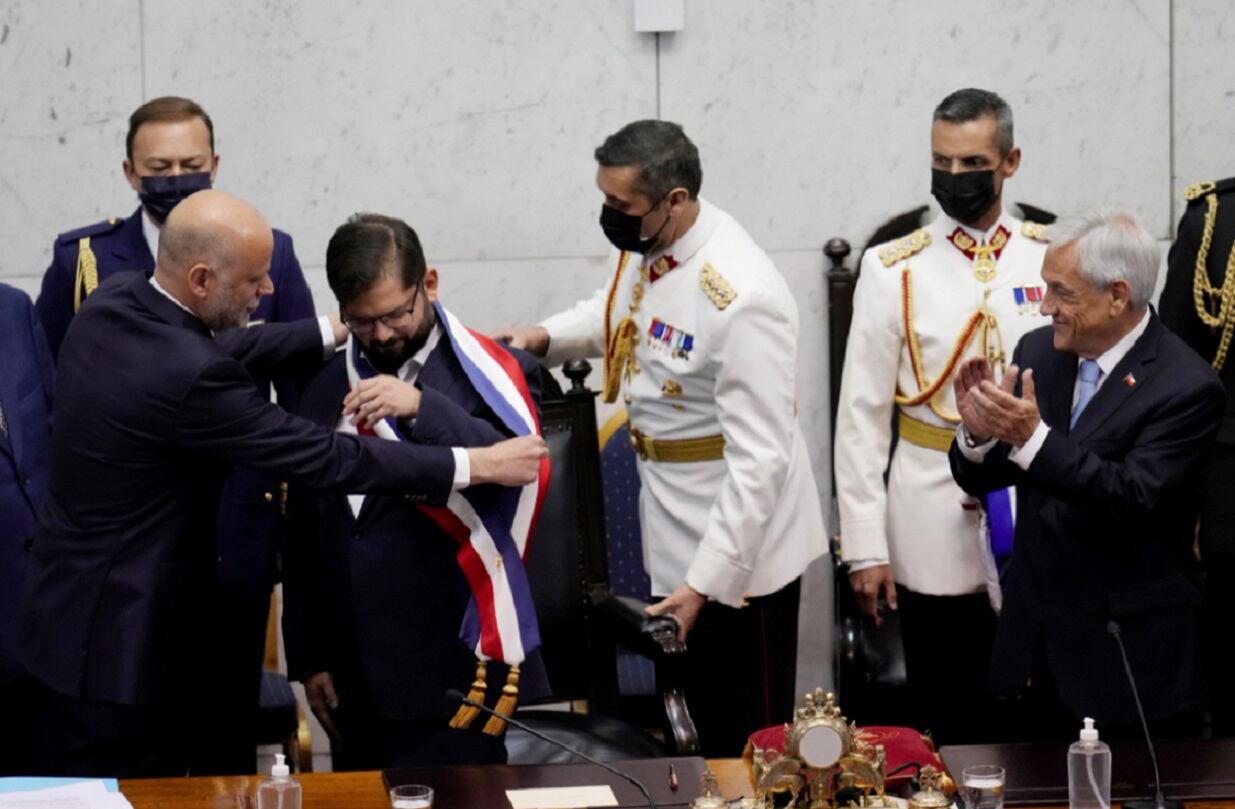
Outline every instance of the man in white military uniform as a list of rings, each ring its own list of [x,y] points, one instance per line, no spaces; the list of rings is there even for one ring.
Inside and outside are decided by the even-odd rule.
[[[947,97],[935,110],[932,131],[932,191],[944,211],[930,225],[900,239],[868,250],[862,260],[843,374],[836,432],[835,465],[843,553],[860,606],[880,624],[880,596],[900,615],[908,683],[921,725],[945,744],[978,740],[989,721],[986,684],[999,601],[995,553],[1011,551],[1011,492],[1002,492],[982,504],[965,495],[952,479],[946,454],[959,421],[952,390],[952,375],[963,359],[984,354],[1000,369],[1023,334],[1047,322],[1037,309],[1044,290],[1040,274],[1045,245],[1042,225],[1016,219],[1003,208],[1001,191],[1020,165],[1020,150],[1014,146],[1010,107],[995,93],[965,88]],[[889,465],[895,418],[899,439]]]
[[[639,120],[609,137],[597,151],[597,183],[605,197],[600,224],[616,248],[613,275],[594,296],[536,326],[513,330],[504,336],[555,364],[574,357],[605,356],[605,399],[624,394],[642,483],[640,505],[645,561],[654,595],[661,598],[648,613],[673,615],[690,647],[691,674],[688,695],[705,755],[739,755],[749,732],[792,718],[800,574],[826,547],[826,534],[814,477],[796,413],[797,311],[793,296],[771,260],[731,216],[698,197],[702,174],[697,150],[676,123]]]

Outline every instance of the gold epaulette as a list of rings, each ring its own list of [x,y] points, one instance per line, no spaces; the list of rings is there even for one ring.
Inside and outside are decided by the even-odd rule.
[[[1040,223],[1027,220],[1022,223],[1021,234],[1029,238],[1037,241],[1046,242],[1050,241],[1045,225]]]
[[[706,263],[700,273],[700,286],[705,294],[718,310],[725,310],[736,298],[738,294],[724,276],[719,273],[710,263]]]
[[[1192,201],[1212,192],[1216,189],[1216,182],[1212,181],[1205,181],[1192,184],[1186,187],[1184,194],[1186,201]]]
[[[930,232],[927,228],[919,228],[907,236],[894,240],[878,251],[878,256],[885,267],[889,267],[912,256],[931,244],[932,240]]]

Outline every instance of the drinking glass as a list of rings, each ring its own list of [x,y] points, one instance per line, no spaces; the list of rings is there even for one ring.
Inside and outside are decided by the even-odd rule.
[[[432,809],[433,803],[433,789],[423,785],[401,785],[391,789],[389,793],[392,809]]]
[[[1005,768],[993,765],[979,765],[965,768],[962,773],[962,782],[961,786],[965,809],[1003,809],[1003,802],[1005,779]]]

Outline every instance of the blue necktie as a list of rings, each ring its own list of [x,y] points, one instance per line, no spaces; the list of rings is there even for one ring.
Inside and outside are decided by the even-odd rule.
[[[1101,369],[1095,360],[1081,359],[1079,370],[1080,384],[1077,401],[1072,411],[1070,423],[1070,430],[1075,427],[1080,415],[1092,398],[1096,391],[1101,373]]]

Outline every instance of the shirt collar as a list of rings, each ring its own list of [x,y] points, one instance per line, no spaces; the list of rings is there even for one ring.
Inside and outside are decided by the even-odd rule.
[[[719,221],[719,211],[704,199],[699,197],[700,210],[696,220],[690,229],[666,248],[656,250],[647,255],[647,264],[663,255],[671,255],[679,265],[685,263],[703,246],[714,231]]]
[[[1000,214],[995,223],[992,224],[990,228],[983,230],[978,229],[953,220],[954,224],[972,237],[979,243],[985,243],[989,244],[996,231],[1002,226],[1010,232],[1016,232],[1008,223],[1009,217],[1006,208],[1002,208],[1002,202]],[[950,228],[948,232],[953,232],[954,228]]]
[[[442,336],[442,328],[439,321],[431,331],[424,345],[400,367],[397,376],[402,380],[410,383],[415,381],[428,358],[436,348]]]
[[[157,262],[160,233],[160,226],[154,222],[149,213],[143,205],[141,210],[142,220],[142,232],[151,255]]]
[[[163,287],[158,281],[156,275],[152,274],[149,279],[150,284],[153,288],[172,302],[181,309],[192,316],[196,317],[195,313],[186,306]]]
[[[1126,355],[1144,333],[1148,326],[1150,317],[1150,309],[1146,306],[1146,310],[1138,324],[1112,347],[1095,359],[1104,377],[1110,374],[1116,366]]]

